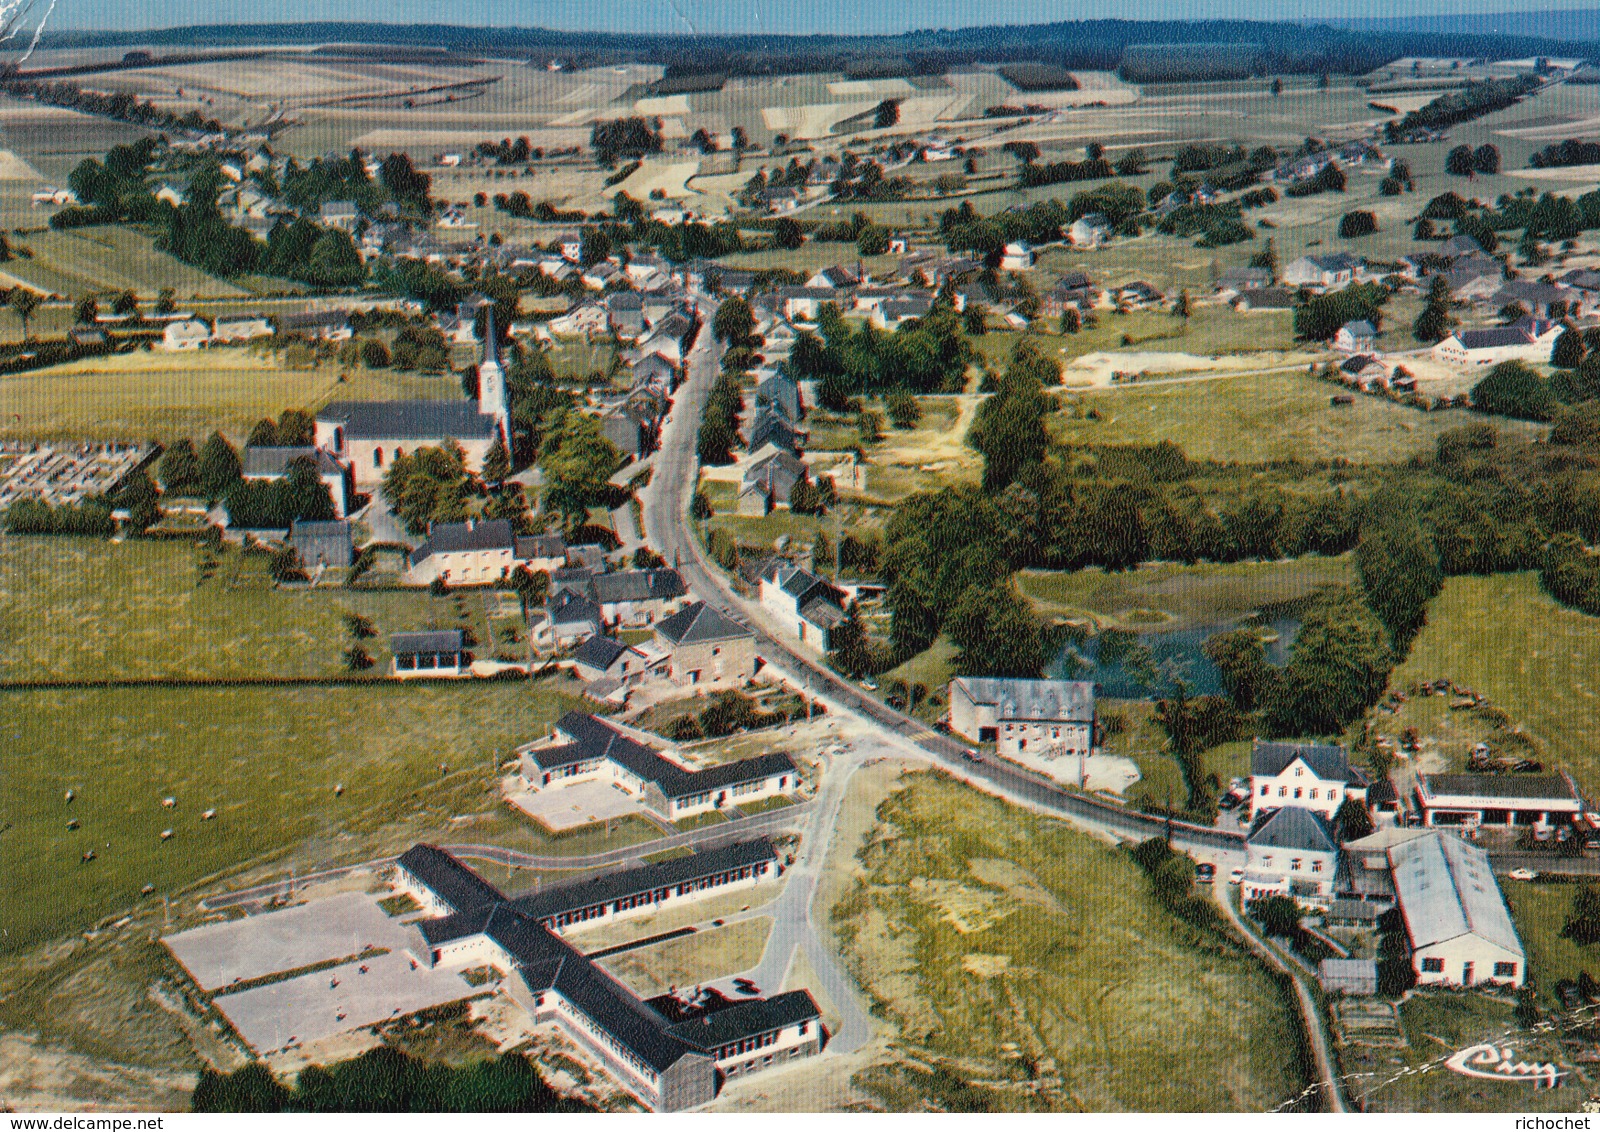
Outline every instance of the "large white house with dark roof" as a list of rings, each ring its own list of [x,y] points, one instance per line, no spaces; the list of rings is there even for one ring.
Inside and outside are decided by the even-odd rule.
[[[995,742],[999,754],[1013,758],[1028,752],[1045,755],[1084,756],[1090,754],[1094,743],[1095,699],[1093,682],[1007,678],[956,677],[949,686],[950,730],[976,742]]]
[[[759,598],[761,605],[779,621],[790,635],[819,652],[829,652],[831,631],[844,622],[846,616],[842,591],[810,571],[802,569],[782,559],[773,558],[762,573],[759,582]]]
[[[1246,841],[1247,864],[1241,888],[1244,899],[1250,901],[1273,895],[1289,896],[1303,903],[1326,907],[1334,894],[1339,855],[1339,843],[1327,817],[1319,811],[1291,805],[1268,812],[1259,812]]]
[[[1350,765],[1347,753],[1342,746],[1280,742],[1268,742],[1256,739],[1251,752],[1252,815],[1258,815],[1267,810],[1289,806],[1315,811],[1332,818],[1347,797],[1365,798],[1367,780]]]

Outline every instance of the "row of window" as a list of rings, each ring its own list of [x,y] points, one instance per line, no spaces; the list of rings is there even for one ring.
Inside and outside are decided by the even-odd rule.
[[[719,873],[675,886],[631,895],[608,904],[604,903],[560,913],[550,917],[545,922],[547,926],[558,928],[603,917],[610,911],[617,913],[663,901],[674,895],[682,896],[697,891],[765,875],[768,870],[767,862]]]
[[[1326,799],[1331,802],[1339,801],[1339,793],[1337,789],[1329,788],[1326,793]],[[1291,796],[1295,799],[1301,799],[1305,792],[1305,788],[1295,787]],[[1319,796],[1319,788],[1312,786],[1309,790],[1309,800],[1316,800]],[[1280,785],[1277,790],[1277,797],[1282,798],[1288,797],[1288,788]],[[1262,797],[1270,797],[1271,785],[1263,785],[1260,792]]]
[[[1314,858],[1311,862],[1310,873],[1322,873],[1324,869],[1324,860]],[[1290,860],[1290,871],[1302,871],[1304,862],[1302,858],[1295,857]],[[1273,856],[1267,855],[1262,858],[1262,867],[1271,867],[1273,860]]]
[[[1494,964],[1493,972],[1495,978],[1515,978],[1517,974],[1517,962],[1499,961]],[[1443,973],[1445,966],[1445,960],[1440,957],[1425,957],[1422,961],[1421,968],[1424,973]],[[1472,965],[1470,962],[1464,965],[1465,971],[1470,971]]]

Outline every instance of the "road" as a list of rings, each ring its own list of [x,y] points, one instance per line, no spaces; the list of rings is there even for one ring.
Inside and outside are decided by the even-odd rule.
[[[497,846],[472,844],[442,846],[455,856],[515,868],[538,870],[590,870],[635,861],[643,852],[652,854],[680,847],[706,848],[770,833],[795,825],[818,805],[815,799],[777,810],[751,815],[644,843],[584,856],[539,856]],[[310,885],[336,880],[356,872],[381,868],[393,864],[395,857],[385,857],[346,866],[318,870],[209,897],[199,903],[205,911],[260,904]]]
[[[756,635],[759,656],[796,686],[827,701],[831,710],[852,712],[960,777],[1031,808],[1055,814],[1098,831],[1130,840],[1169,835],[1175,846],[1222,866],[1243,865],[1244,843],[1242,834],[1155,817],[1068,792],[1017,767],[992,759],[976,764],[963,758],[964,745],[887,706],[830,670],[820,658],[787,644],[759,606],[736,595],[719,568],[707,558],[692,530],[688,507],[699,478],[695,446],[697,428],[717,372],[722,351],[709,334],[710,314],[706,314],[706,329],[690,355],[686,379],[675,395],[673,408],[664,426],[651,482],[641,493],[648,543],[678,568],[691,592],[748,626]]]

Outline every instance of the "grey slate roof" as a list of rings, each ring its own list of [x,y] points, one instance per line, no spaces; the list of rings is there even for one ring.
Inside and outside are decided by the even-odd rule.
[[[780,451],[752,465],[743,476],[743,487],[748,488],[754,487],[764,492],[770,492],[776,500],[787,501],[796,484],[808,478],[808,470],[803,462],[789,452]]]
[[[556,725],[559,731],[570,738],[571,742],[553,747],[537,748],[529,753],[543,770],[598,759],[612,760],[642,780],[654,783],[669,800],[795,771],[793,760],[785,753],[771,753],[718,765],[697,771],[688,771],[667,759],[653,749],[632,739],[595,717],[570,711]]]
[[[514,536],[514,556],[520,560],[555,558],[565,559],[566,545],[561,535]]]
[[[687,590],[677,570],[665,567],[598,575],[593,578],[591,589],[596,600],[601,604],[653,600],[668,600],[684,595]]]
[[[1094,686],[1093,682],[1011,678],[959,677],[955,681],[975,703],[994,704],[997,718],[1025,720],[1032,719],[1059,720],[1088,723],[1093,721],[1095,709]]]
[[[802,418],[801,400],[797,384],[784,374],[776,374],[758,385],[756,391],[756,402],[758,406],[770,406],[790,421],[797,422]]]
[[[303,458],[313,460],[320,474],[342,475],[343,468],[326,450],[315,447],[258,446],[244,448],[241,461],[241,474],[246,477],[275,477],[288,475],[288,465],[294,460]]]
[[[397,655],[409,655],[454,652],[464,649],[464,636],[460,630],[441,630],[399,633],[391,635],[391,652]]]
[[[409,872],[458,912],[467,911],[503,901],[505,897],[500,891],[450,854],[432,844],[416,844],[398,858],[397,864]]]
[[[1393,846],[1389,851],[1397,897],[1413,947],[1418,949],[1471,933],[1518,955],[1523,950],[1491,869],[1486,851],[1451,834],[1432,832]]]
[[[563,590],[548,601],[546,608],[553,624],[560,625],[591,623],[598,626],[601,620],[601,613],[598,605],[583,594],[570,590]]]
[[[727,871],[777,860],[777,855],[770,841],[765,837],[705,850],[686,856],[550,887],[511,901],[511,906],[521,913],[537,920],[542,920],[580,909],[624,899],[663,888],[669,888]]]
[[[767,999],[743,1002],[670,1026],[669,1033],[698,1049],[713,1053],[719,1048],[741,1040],[820,1018],[820,1013],[816,1003],[808,991],[802,989],[780,994]]]
[[[657,633],[674,644],[681,644],[752,638],[754,634],[701,600],[687,606],[676,614],[658,623],[655,627]]]
[[[494,435],[498,423],[493,416],[480,414],[474,401],[414,401],[333,402],[317,413],[317,420],[342,424],[348,438],[372,440],[404,440],[487,439]]]
[[[620,656],[628,650],[627,646],[611,638],[598,635],[586,639],[574,652],[573,659],[577,662],[604,671]]]
[[[1526,331],[1517,327],[1499,327],[1486,329],[1464,330],[1456,332],[1455,336],[1465,349],[1483,349],[1528,344],[1532,340]]]
[[[353,560],[354,552],[349,520],[314,521],[294,520],[291,524],[289,540],[298,553],[303,564],[313,566],[323,563],[329,566],[349,566]]]
[[[1251,754],[1251,775],[1276,777],[1297,758],[1302,759],[1319,779],[1344,782],[1350,779],[1350,767],[1347,753],[1343,747],[1335,745],[1301,744],[1284,742],[1268,742],[1256,739]]]
[[[1582,801],[1569,779],[1557,775],[1420,774],[1419,779],[1427,795],[1453,797],[1477,797],[1512,800],[1558,800],[1562,802]]]
[[[1260,817],[1246,839],[1250,845],[1311,851],[1332,852],[1338,850],[1338,842],[1326,821],[1319,812],[1295,806],[1285,806]]]
[[[427,539],[410,554],[413,565],[423,561],[433,554],[496,549],[510,549],[514,546],[509,520],[481,520],[470,524],[466,522],[439,522],[432,525]]]

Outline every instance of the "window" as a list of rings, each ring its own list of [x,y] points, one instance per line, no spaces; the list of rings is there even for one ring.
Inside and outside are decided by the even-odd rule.
[[[1334,802],[1338,801],[1338,791],[1330,789],[1327,795],[1329,801]]]
[[[1444,969],[1444,960],[1441,958],[1424,958],[1422,962],[1422,971],[1425,973],[1442,973]]]
[[[1292,871],[1300,871],[1302,867],[1302,859],[1298,858],[1291,859],[1291,867]]]
[[[1301,787],[1295,787],[1294,792],[1294,799],[1300,799],[1303,791]]]
[[[1283,786],[1278,787],[1278,797],[1285,797],[1287,792],[1287,788]]]
[[[1313,800],[1317,799],[1318,795],[1318,789],[1314,787],[1309,790],[1309,798]]]
[[[1324,866],[1324,862],[1320,860],[1313,860],[1311,867],[1311,871],[1314,873],[1322,873]]]
[[[1273,857],[1270,854],[1263,857],[1262,863],[1264,867],[1270,867],[1273,861]]]
[[[1297,766],[1295,769],[1295,776],[1299,777],[1303,776],[1304,771],[1304,767]]]
[[[1517,964],[1514,962],[1496,962],[1494,965],[1494,976],[1497,978],[1515,978],[1517,973]]]
[[[1265,797],[1269,795],[1270,790],[1270,786],[1264,784],[1261,789],[1261,796]]]

